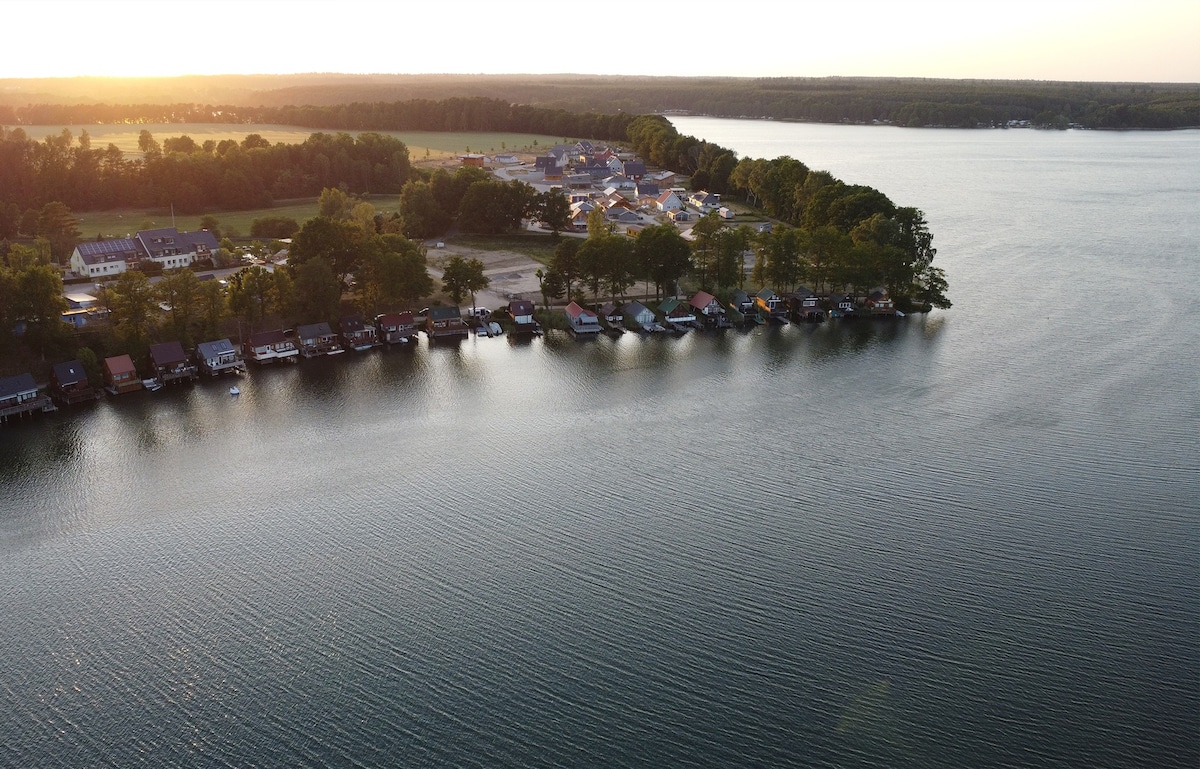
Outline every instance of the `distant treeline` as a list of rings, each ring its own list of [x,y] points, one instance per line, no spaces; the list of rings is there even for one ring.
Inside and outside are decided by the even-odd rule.
[[[69,129],[36,142],[20,128],[0,129],[0,238],[11,237],[21,216],[57,200],[75,211],[172,206],[182,214],[220,209],[239,210],[268,207],[274,200],[316,196],[325,188],[341,188],[353,194],[398,194],[414,174],[406,144],[379,130],[498,131],[624,141],[633,115],[573,115],[562,111],[512,106],[496,99],[474,98],[380,104],[353,104],[325,107],[255,109],[235,117],[254,123],[280,123],[317,129],[303,144],[274,146],[253,132],[240,142],[231,140],[196,142],[185,135],[156,137],[143,129],[139,144],[143,157],[129,160],[116,145],[94,146],[85,128],[77,137]],[[230,113],[194,105],[113,107],[56,105],[36,109],[39,121],[67,125],[150,119],[168,123],[178,120],[195,123],[219,113],[227,121]],[[345,131],[361,131],[356,137]]]
[[[568,128],[573,115],[632,115],[676,110],[727,117],[760,117],[818,122],[887,123],[908,126],[978,127],[1025,121],[1049,128],[1072,124],[1101,129],[1168,129],[1200,126],[1200,84],[864,78],[687,78],[560,75],[534,76],[297,75],[195,77],[125,81],[93,78],[34,80],[0,80],[0,124],[78,124],[94,122],[276,122],[332,130],[529,130],[527,119],[546,126],[548,116],[527,110],[550,111]],[[477,115],[470,106],[454,114],[435,114],[426,107],[485,96],[517,107],[509,116],[490,108]],[[596,131],[550,130],[551,135],[612,137]],[[389,106],[397,102],[411,103],[402,109]],[[59,110],[60,105],[75,105],[81,109]],[[178,105],[181,94],[189,98],[189,104]]]

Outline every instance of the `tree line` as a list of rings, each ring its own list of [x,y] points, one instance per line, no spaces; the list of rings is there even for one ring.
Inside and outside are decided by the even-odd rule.
[[[57,125],[124,122],[161,122],[282,123],[324,130],[508,130],[610,139],[621,132],[621,116],[678,110],[724,117],[755,117],[833,123],[889,123],[893,125],[975,127],[1026,121],[1051,128],[1070,124],[1109,129],[1165,129],[1200,126],[1200,92],[1194,84],[823,77],[819,78],[635,77],[565,75],[409,76],[296,75],[267,77],[239,76],[139,80],[130,82],[97,79],[37,80],[36,93],[47,95],[43,104],[17,104],[19,95],[33,89],[21,81],[9,96],[0,90],[0,125]],[[210,97],[202,104],[175,104],[170,99],[184,89]]]

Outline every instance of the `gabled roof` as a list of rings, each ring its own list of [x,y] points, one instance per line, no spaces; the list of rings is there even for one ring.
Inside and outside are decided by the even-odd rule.
[[[301,339],[310,339],[334,335],[330,326],[327,322],[319,322],[319,323],[303,325],[297,328],[297,336]]]
[[[27,373],[23,373],[15,376],[0,378],[0,398],[7,398],[31,392],[36,393],[37,389],[36,383],[31,374]]]
[[[106,358],[103,363],[110,374],[116,374],[135,373],[136,369],[129,354]]]
[[[632,301],[625,304],[623,308],[623,314],[627,317],[635,317],[648,314],[653,316],[653,312],[649,310],[646,306],[639,302],[635,301]]]
[[[230,340],[226,337],[225,339],[203,342],[197,345],[197,356],[204,359],[215,358],[236,352]]]
[[[769,288],[764,287],[756,295],[757,297],[765,300],[776,299],[778,298],[774,291]]]
[[[253,334],[248,338],[247,343],[253,347],[258,347],[271,345],[275,345],[286,340],[286,336],[282,330],[272,330],[260,332]]]
[[[152,345],[149,351],[151,359],[155,365],[164,365],[188,360],[180,341],[169,341]]]
[[[80,360],[72,360],[56,364],[52,368],[53,374],[55,379],[60,385],[67,386],[81,382],[86,383],[87,379],[83,365]]]
[[[460,310],[457,306],[438,306],[429,308],[427,312],[427,317],[436,320],[449,320],[456,319],[461,320],[462,314]]]
[[[704,291],[699,291],[690,299],[690,305],[695,308],[703,310],[711,304],[716,301],[714,296]]]
[[[204,230],[180,233],[175,227],[139,231],[135,234],[136,239],[144,251],[151,256],[161,255],[164,249],[171,248],[180,253],[192,253],[202,250],[214,251],[220,246],[211,232]]]
[[[136,260],[141,254],[138,243],[132,238],[81,242],[76,247],[84,263],[89,265],[124,260]]]
[[[522,315],[532,315],[534,310],[532,302],[528,300],[514,300],[509,303],[508,309],[511,315],[515,316]]]
[[[571,318],[596,317],[596,313],[581,306],[573,300],[565,309],[566,314]]]
[[[365,330],[365,325],[363,319],[359,316],[348,316],[341,319],[340,326],[342,333],[347,334],[355,333]]]

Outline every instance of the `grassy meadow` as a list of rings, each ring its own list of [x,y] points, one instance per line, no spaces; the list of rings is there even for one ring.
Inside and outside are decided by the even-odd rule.
[[[138,141],[141,130],[148,130],[160,144],[164,139],[188,135],[199,145],[210,139],[217,142],[229,139],[240,142],[248,135],[256,133],[271,143],[301,144],[317,131],[293,126],[246,124],[177,123],[173,124],[134,124],[66,126],[77,140],[84,129],[89,133],[92,148],[103,148],[113,143],[129,157],[139,157]],[[376,133],[394,137],[408,145],[411,162],[442,160],[466,152],[489,153],[535,151],[560,143],[564,138],[533,134],[489,132],[380,131]],[[40,141],[46,137],[59,135],[65,126],[20,126],[27,136]],[[353,136],[362,131],[346,131]]]

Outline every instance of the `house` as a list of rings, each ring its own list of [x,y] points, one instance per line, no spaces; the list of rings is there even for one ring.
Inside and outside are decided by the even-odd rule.
[[[586,173],[572,173],[563,175],[562,180],[565,185],[571,189],[587,189],[593,185],[593,179],[591,175]]]
[[[53,410],[51,402],[48,396],[40,395],[35,381],[29,372],[14,376],[0,378],[0,421],[13,416],[19,416],[36,411]]]
[[[630,328],[647,332],[660,331],[665,330],[657,322],[655,313],[640,302],[634,301],[625,304],[622,308],[625,324]]]
[[[80,242],[73,251],[69,262],[70,268],[75,274],[93,279],[116,276],[123,272],[143,257],[136,241],[130,238],[99,241]]]
[[[819,297],[806,287],[799,287],[789,295],[789,305],[792,317],[796,320],[806,322],[822,322],[825,318],[825,311],[820,305]]]
[[[675,298],[668,298],[659,304],[658,313],[665,325],[677,331],[684,331],[696,324],[696,317],[690,305]]]
[[[528,300],[512,300],[507,307],[514,323],[513,334],[535,334],[540,332],[541,328],[534,316],[535,310],[533,303]]]
[[[857,312],[855,302],[851,296],[843,294],[834,294],[829,297],[828,302],[830,306],[830,317],[835,318],[852,318],[857,317]]]
[[[737,289],[732,294],[730,303],[730,307],[743,315],[747,315],[754,311],[755,302],[745,290]]]
[[[459,156],[462,165],[472,167],[485,168],[486,156],[482,154],[473,153],[470,153]]]
[[[50,379],[50,394],[53,399],[65,405],[70,405],[96,399],[99,395],[97,388],[90,383],[81,360],[72,360],[56,364],[52,367]]]
[[[719,301],[712,295],[704,291],[699,291],[690,299],[689,304],[697,316],[704,319],[705,323],[711,327],[724,328],[730,325],[724,309]]]
[[[623,162],[621,173],[625,176],[638,181],[647,174],[647,168],[643,161],[632,160]]]
[[[378,344],[376,328],[370,324],[366,324],[361,316],[354,315],[345,317],[340,322],[340,327],[342,344],[348,349],[359,351],[368,350]]]
[[[174,381],[186,380],[193,381],[197,376],[197,368],[189,363],[187,356],[180,342],[176,341],[170,341],[152,345],[149,351],[150,365],[156,379],[164,385]]]
[[[143,385],[130,356],[126,354],[107,358],[103,362],[104,368],[105,389],[111,394],[118,395],[142,389]]]
[[[377,330],[383,341],[389,344],[407,343],[416,339],[417,329],[413,313],[409,311],[399,313],[389,313],[376,316],[375,321]]]
[[[165,269],[188,267],[196,261],[202,259],[210,259],[219,246],[214,236],[206,230],[182,233],[173,227],[136,232],[135,239],[145,257],[161,265]]]
[[[663,170],[644,176],[643,180],[656,185],[662,189],[673,187],[676,183],[676,174],[668,170]]]
[[[668,190],[661,193],[655,201],[655,205],[658,211],[669,213],[680,210],[683,206],[682,200],[674,190]]]
[[[624,332],[624,317],[622,309],[613,302],[610,301],[601,306],[598,311],[598,315],[606,329],[615,334],[620,334]]]
[[[251,360],[260,364],[264,364],[280,360],[293,360],[300,354],[293,340],[286,336],[283,330],[273,330],[252,334],[244,344],[244,355],[246,360]]]
[[[644,198],[650,198],[655,199],[662,193],[658,185],[646,182],[638,182],[635,187],[635,197],[640,201]]]
[[[313,324],[308,324],[297,327],[297,346],[301,355],[307,358],[344,352],[338,344],[338,338],[326,321]]]
[[[774,322],[787,324],[787,307],[782,298],[769,288],[763,288],[754,298],[754,306],[762,316]]]
[[[703,214],[720,209],[720,196],[716,193],[711,193],[704,191],[696,191],[691,194],[689,198],[689,203]]]
[[[690,213],[685,209],[680,209],[670,213],[670,217],[673,222],[677,222],[690,221],[692,217]]]
[[[464,323],[460,309],[456,306],[436,306],[425,310],[425,332],[430,339],[439,339],[468,336],[469,332],[468,326]]]
[[[565,314],[568,321],[568,327],[571,332],[577,335],[597,334],[602,330],[596,313],[581,306],[573,300],[565,309]]]
[[[199,365],[200,371],[211,376],[215,376],[227,372],[232,372],[236,373],[245,370],[245,364],[235,347],[228,338],[200,343],[196,349],[196,355]]]
[[[495,156],[495,163],[503,165],[514,165],[520,163],[519,159],[515,154],[507,153],[503,153]]]
[[[886,289],[881,288],[873,291],[869,294],[866,302],[866,306],[871,315],[880,316],[896,316],[896,310],[894,301],[888,294]]]

